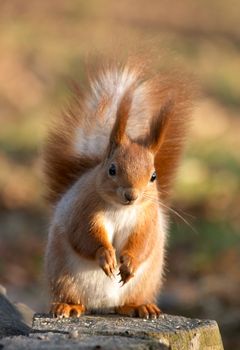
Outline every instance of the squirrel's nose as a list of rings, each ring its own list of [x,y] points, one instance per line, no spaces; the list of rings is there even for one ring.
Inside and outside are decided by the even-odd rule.
[[[125,190],[124,193],[124,198],[126,201],[126,202],[130,203],[136,200],[138,196],[136,192],[132,190]]]

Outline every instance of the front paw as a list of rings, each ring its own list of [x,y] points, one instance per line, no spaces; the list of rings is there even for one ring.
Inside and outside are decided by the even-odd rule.
[[[122,285],[126,284],[134,275],[136,268],[135,266],[133,257],[130,256],[126,254],[120,257],[120,264],[119,273],[121,276],[121,281],[119,281],[124,283]]]
[[[117,265],[115,250],[111,247],[107,248],[103,247],[101,247],[97,250],[96,254],[96,258],[100,267],[101,267],[107,276],[111,278],[112,277],[114,277],[114,270],[116,269]]]

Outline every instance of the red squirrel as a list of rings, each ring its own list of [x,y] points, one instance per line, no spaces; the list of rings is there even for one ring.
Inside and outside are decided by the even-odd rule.
[[[46,274],[52,298],[51,311],[54,316],[64,317],[79,316],[86,312],[109,310],[114,310],[117,314],[147,318],[157,318],[161,311],[155,302],[162,284],[166,238],[168,226],[168,205],[172,182],[182,151],[191,109],[191,89],[185,79],[161,73],[149,74],[145,62],[128,60],[125,64],[114,63],[106,64],[91,77],[83,93],[76,89],[74,100],[74,105],[59,118],[50,131],[44,150],[44,167],[49,199],[53,206],[53,211],[45,257]]]

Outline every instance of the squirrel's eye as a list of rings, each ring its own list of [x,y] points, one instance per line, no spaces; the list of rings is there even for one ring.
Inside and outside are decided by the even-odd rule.
[[[109,169],[109,175],[111,176],[115,176],[116,174],[116,166],[113,164],[112,163]]]
[[[155,171],[154,171],[151,177],[150,181],[153,182],[155,181],[157,176]]]

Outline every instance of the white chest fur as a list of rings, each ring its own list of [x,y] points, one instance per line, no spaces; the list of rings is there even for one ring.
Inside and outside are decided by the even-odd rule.
[[[119,252],[136,226],[139,219],[139,210],[140,210],[138,206],[128,206],[119,209],[113,210],[105,211],[104,216],[104,225],[108,235],[109,240],[113,245],[115,249]]]
[[[125,286],[121,287],[120,280],[120,276],[117,276],[118,268],[115,273],[115,279],[110,279],[98,266],[97,262],[84,259],[75,254],[71,254],[72,257],[68,263],[71,270],[75,275],[74,279],[78,290],[79,298],[85,305],[88,309],[103,308],[107,308],[121,305],[125,297],[138,281],[147,265],[146,261],[138,270],[134,278],[129,282]],[[138,207],[127,207],[122,209],[113,211],[114,210],[105,211],[104,216],[104,223],[109,239],[112,243],[118,255],[137,222],[138,212]]]

